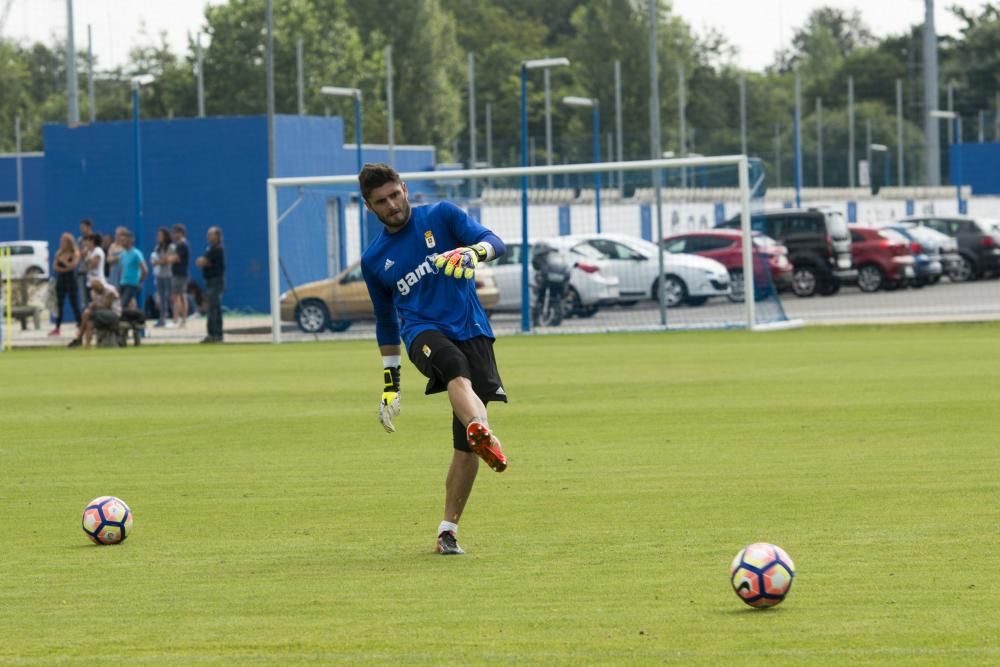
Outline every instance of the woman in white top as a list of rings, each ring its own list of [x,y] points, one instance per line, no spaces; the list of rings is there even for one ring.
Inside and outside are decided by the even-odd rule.
[[[175,251],[170,235],[170,231],[165,227],[160,227],[157,232],[157,243],[150,256],[156,285],[156,296],[159,315],[155,327],[164,327],[168,309],[171,303],[172,267],[169,257]]]
[[[93,234],[84,240],[84,261],[86,265],[86,284],[89,289],[92,285],[93,281],[98,280],[104,281],[105,269],[105,255],[101,245],[101,239],[99,234]]]

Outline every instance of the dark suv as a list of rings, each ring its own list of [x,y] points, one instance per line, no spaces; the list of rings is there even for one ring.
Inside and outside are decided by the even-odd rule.
[[[826,209],[782,209],[752,215],[752,228],[774,239],[788,249],[788,258],[793,265],[792,288],[796,295],[804,297],[812,296],[817,292],[822,295],[832,295],[838,291],[842,283],[853,283],[857,281],[857,271],[853,266],[851,250],[851,234],[844,216],[840,212]],[[737,215],[721,225],[730,228],[740,228],[740,219]]]
[[[1000,232],[997,221],[959,217],[950,217],[929,215],[907,217],[898,222],[904,226],[920,225],[945,234],[957,240],[960,260],[954,268],[949,271],[949,278],[959,282],[976,279],[989,275],[1000,276]]]

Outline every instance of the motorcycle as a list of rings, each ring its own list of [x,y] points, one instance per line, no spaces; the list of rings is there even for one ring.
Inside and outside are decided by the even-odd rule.
[[[532,321],[534,326],[560,326],[564,313],[564,301],[567,285],[570,279],[571,268],[558,251],[543,244],[537,244],[533,249],[532,265],[535,270],[534,284],[534,300],[532,308]]]

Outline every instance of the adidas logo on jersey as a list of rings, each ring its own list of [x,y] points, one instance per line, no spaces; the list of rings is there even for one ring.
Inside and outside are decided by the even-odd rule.
[[[387,258],[384,265],[384,271],[387,271],[396,263],[392,260]]]

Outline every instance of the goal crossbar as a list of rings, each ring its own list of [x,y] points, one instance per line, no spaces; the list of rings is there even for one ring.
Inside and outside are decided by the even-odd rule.
[[[522,194],[522,242],[527,244],[528,232],[527,182],[530,177],[560,174],[576,174],[609,171],[654,171],[662,169],[714,166],[732,166],[737,169],[739,181],[743,261],[744,266],[753,266],[750,220],[749,159],[745,154],[720,156],[654,159],[623,162],[585,163],[563,165],[408,172],[399,174],[403,181],[423,181],[440,179],[445,176],[450,179],[472,179],[520,177]],[[357,173],[333,176],[279,177],[267,179],[270,306],[272,323],[272,342],[281,343],[278,239],[278,226],[283,215],[279,215],[277,188],[357,184]],[[755,328],[754,284],[753,271],[745,271],[743,288],[747,330]],[[657,205],[658,238],[663,239],[661,204],[661,198],[656,196]],[[527,252],[523,256],[523,274],[527,276]],[[657,192],[662,187],[657,180]]]

